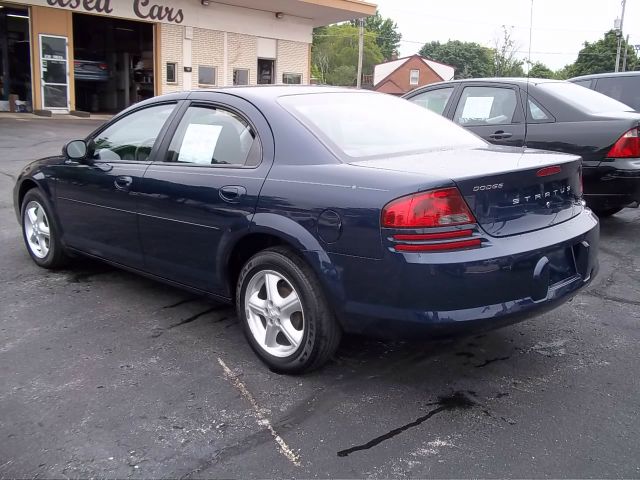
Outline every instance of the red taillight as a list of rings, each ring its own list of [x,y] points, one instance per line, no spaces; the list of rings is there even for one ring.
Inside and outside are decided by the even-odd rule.
[[[628,131],[620,137],[607,154],[607,158],[640,158],[640,129],[636,127]]]
[[[536,172],[536,176],[539,177],[544,177],[553,175],[557,174],[561,172],[561,167],[559,166],[549,166],[551,167],[546,167],[541,169]]]
[[[108,64],[102,63],[100,65],[99,63],[99,68],[103,70],[107,70],[108,68]]]
[[[475,219],[457,188],[448,188],[418,193],[394,200],[385,206],[382,212],[382,226],[388,228],[410,228],[439,227],[475,223]]]
[[[450,239],[464,237],[468,237],[472,235],[473,231],[469,229],[467,230],[458,230],[447,232],[443,232],[420,234],[399,234],[393,235],[393,240],[404,241],[426,241],[435,240]]]

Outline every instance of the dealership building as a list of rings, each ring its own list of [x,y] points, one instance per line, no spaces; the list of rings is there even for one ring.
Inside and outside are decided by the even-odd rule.
[[[312,33],[313,27],[364,17],[375,13],[375,4],[357,0],[226,0],[218,2],[207,0],[12,0],[8,2],[0,0],[0,110],[40,110],[62,113],[73,111],[113,112],[151,96],[175,91],[236,85],[309,83]]]

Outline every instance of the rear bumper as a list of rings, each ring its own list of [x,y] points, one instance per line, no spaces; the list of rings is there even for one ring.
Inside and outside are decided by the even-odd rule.
[[[589,169],[584,169],[584,184],[585,198],[590,207],[603,209],[624,207],[634,202],[640,202],[640,159],[617,159],[613,160],[602,161],[597,168]]]
[[[344,299],[336,303],[338,316],[346,331],[388,337],[412,335],[422,332],[429,334],[490,329],[521,321],[548,311],[567,301],[591,281],[598,271],[597,253],[599,237],[598,219],[588,210],[584,210],[581,214],[562,224],[535,232],[504,238],[492,238],[489,246],[472,250],[447,253],[426,254],[387,252],[381,261],[375,261],[349,257],[333,258],[341,277]],[[575,269],[571,273],[551,281],[548,274],[541,273],[540,266],[544,258],[558,259],[557,251],[572,252],[575,259]]]

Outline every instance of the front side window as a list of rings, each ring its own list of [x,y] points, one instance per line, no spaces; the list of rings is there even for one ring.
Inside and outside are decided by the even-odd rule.
[[[444,113],[445,108],[453,92],[454,87],[448,87],[429,91],[413,96],[408,100],[418,105],[432,111],[440,115]]]
[[[384,94],[363,92],[344,92],[281,96],[278,101],[281,105],[315,134],[328,147],[347,161],[357,159],[389,157],[436,150],[445,150],[463,147],[482,147],[487,144],[477,136],[442,117],[403,99]]]
[[[198,70],[198,83],[201,85],[216,85],[216,69],[215,67],[199,65]]]
[[[419,83],[419,81],[420,71],[416,69],[412,69],[410,72],[410,85],[418,85]]]
[[[495,125],[512,124],[517,105],[517,98],[515,90],[509,88],[472,86],[464,89],[456,110],[454,117],[454,121],[464,126]]]
[[[211,107],[192,106],[186,111],[179,125],[171,142],[167,156],[167,161],[172,162],[201,165],[254,166],[260,163],[261,156],[259,140],[249,123],[234,113],[223,109]]]
[[[233,85],[236,86],[249,85],[249,69],[233,69]]]
[[[301,84],[302,82],[302,76],[301,74],[289,73],[284,73],[283,76],[283,84]]]
[[[150,107],[134,112],[115,122],[93,138],[90,146],[92,158],[96,160],[114,161],[116,160],[147,161],[153,146],[164,124],[174,109],[175,104],[165,104]]]

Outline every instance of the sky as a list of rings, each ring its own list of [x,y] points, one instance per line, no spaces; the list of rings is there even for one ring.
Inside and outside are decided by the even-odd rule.
[[[401,56],[411,55],[417,52],[425,42],[436,40],[443,42],[450,40],[472,41],[490,47],[501,34],[502,24],[509,28],[518,48],[518,55],[525,60],[528,56],[529,44],[531,0],[369,0],[377,4],[382,17],[391,17],[396,22],[403,37],[400,49]],[[621,16],[622,7],[621,0],[533,0],[533,23],[531,49],[531,61],[540,61],[555,70],[575,61],[577,54],[585,41],[597,41],[607,31],[613,27],[615,19]],[[625,35],[630,34],[630,44],[640,44],[640,0],[627,0],[623,29]]]

